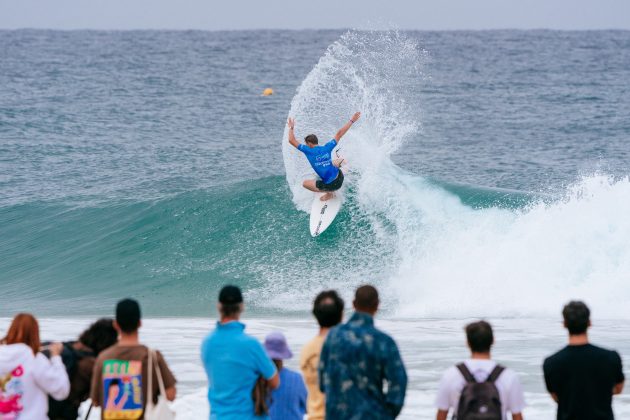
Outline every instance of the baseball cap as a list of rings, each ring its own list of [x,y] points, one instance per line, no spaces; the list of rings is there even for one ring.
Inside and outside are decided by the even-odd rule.
[[[241,291],[237,286],[229,285],[225,285],[221,290],[219,294],[219,298],[218,299],[220,303],[225,304],[238,304],[243,302],[243,299]]]

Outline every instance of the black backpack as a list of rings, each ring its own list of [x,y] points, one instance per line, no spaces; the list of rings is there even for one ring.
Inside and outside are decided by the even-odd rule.
[[[459,420],[502,420],[502,412],[500,396],[497,388],[495,382],[505,368],[499,365],[496,366],[484,382],[477,382],[474,377],[464,363],[460,363],[457,367],[467,382],[463,389],[459,400],[456,419]]]

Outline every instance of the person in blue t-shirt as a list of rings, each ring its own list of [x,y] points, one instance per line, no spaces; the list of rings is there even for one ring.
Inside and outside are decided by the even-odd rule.
[[[269,356],[273,361],[277,368],[279,373],[281,383],[280,387],[272,391],[269,407],[269,412],[270,420],[303,420],[306,410],[307,390],[302,376],[298,373],[283,366],[283,361],[292,358],[293,355],[287,344],[285,336],[280,332],[272,332],[265,339],[264,346]]]
[[[361,113],[357,111],[352,117],[336,134],[334,138],[322,146],[319,146],[317,135],[311,134],[305,137],[305,144],[300,144],[296,139],[294,132],[295,121],[292,117],[288,119],[289,135],[289,143],[303,153],[304,153],[313,169],[321,179],[319,180],[305,180],[303,183],[304,188],[314,192],[321,192],[325,193],[320,199],[325,201],[333,197],[333,192],[341,188],[344,180],[343,172],[339,169],[343,159],[337,159],[333,160],[331,156],[333,150],[338,144],[342,137],[349,129],[360,117]]]
[[[208,379],[208,397],[210,404],[210,420],[218,420],[269,419],[266,415],[256,416],[252,392],[259,377],[263,377],[271,389],[276,389],[280,383],[279,375],[274,364],[259,341],[244,333],[245,325],[238,321],[243,310],[243,300],[240,288],[229,285],[220,290],[218,307],[221,317],[215,330],[203,340],[201,350],[201,357]]]

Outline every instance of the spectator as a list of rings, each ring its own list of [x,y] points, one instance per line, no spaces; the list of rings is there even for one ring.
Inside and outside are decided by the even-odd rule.
[[[325,417],[325,398],[319,387],[318,368],[321,350],[328,333],[330,329],[340,323],[343,316],[344,302],[334,289],[319,293],[315,299],[313,307],[313,313],[320,327],[319,334],[306,344],[301,351],[300,366],[308,390],[307,405],[307,414],[309,420],[323,420]]]
[[[564,327],[568,329],[569,335],[569,341],[568,345],[544,361],[543,367],[546,386],[553,399],[558,403],[557,414],[557,420],[610,420],[614,419],[612,407],[612,396],[622,392],[625,378],[622,369],[622,360],[617,352],[601,348],[589,343],[587,330],[591,325],[589,308],[581,301],[571,301],[563,308]]]
[[[283,360],[292,359],[293,355],[287,344],[285,336],[279,332],[268,334],[265,339],[264,346],[268,355],[275,364],[279,374],[280,382],[280,386],[272,391],[269,407],[269,416],[271,420],[303,420],[306,409],[306,403],[307,391],[301,375],[283,366]]]
[[[92,374],[96,357],[100,352],[116,343],[117,339],[117,333],[113,325],[113,320],[109,318],[102,318],[95,322],[79,336],[78,341],[63,343],[63,348],[61,356],[70,380],[70,393],[65,400],[59,402],[49,397],[49,406],[48,415],[51,420],[76,420],[81,403],[89,398]]]
[[[68,376],[60,356],[63,347],[61,343],[49,344],[50,360],[40,352],[39,328],[37,320],[31,314],[21,313],[14,318],[6,336],[0,346],[0,418],[7,419],[18,418],[32,420],[41,420],[48,419],[48,401],[47,394],[58,400],[65,399],[68,395],[70,387]]]
[[[511,412],[513,420],[523,420],[522,411],[525,405],[522,387],[515,372],[499,365],[491,359],[491,347],[494,343],[493,331],[490,324],[484,321],[479,321],[467,325],[465,329],[467,337],[468,346],[471,352],[471,358],[446,370],[440,382],[436,402],[437,410],[437,420],[446,420],[449,410],[453,409],[458,419],[474,418],[476,408],[481,413],[486,412],[486,419],[507,419],[507,412]],[[498,393],[500,405],[492,403]]]
[[[361,419],[365,418],[392,419],[398,416],[403,406],[407,382],[407,375],[396,344],[392,338],[375,328],[373,318],[378,309],[379,301],[377,290],[372,286],[367,285],[357,288],[353,304],[356,311],[347,323],[331,329],[322,349],[319,366],[320,390],[326,394],[326,417],[330,419]]]
[[[157,378],[156,364],[159,369],[163,378],[165,389],[165,397],[170,401],[174,401],[176,394],[175,379],[166,362],[160,352],[154,352],[158,360],[153,359],[153,366],[149,367],[149,349],[140,343],[138,330],[141,326],[141,313],[139,303],[132,299],[124,299],[117,303],[114,326],[119,334],[119,341],[99,354],[94,365],[91,390],[92,405],[102,407],[102,418],[127,418],[142,419],[149,398],[156,404],[160,392],[158,381],[153,379],[151,389],[148,389],[148,368],[152,369],[152,377]]]
[[[218,309],[221,320],[217,322],[216,329],[203,340],[201,350],[201,357],[209,382],[208,397],[210,405],[210,419],[231,420],[266,418],[266,415],[256,416],[252,393],[259,376],[263,376],[270,388],[274,389],[278,387],[280,382],[278,373],[275,366],[258,340],[244,333],[245,325],[238,320],[244,308],[242,295],[240,289],[235,286],[229,285],[222,288],[219,295]]]

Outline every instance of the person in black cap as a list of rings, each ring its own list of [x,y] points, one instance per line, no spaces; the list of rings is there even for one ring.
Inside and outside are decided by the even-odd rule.
[[[280,382],[276,367],[265,351],[261,343],[244,332],[245,325],[238,320],[244,308],[242,293],[238,287],[231,285],[227,285],[221,289],[219,295],[218,310],[220,317],[215,330],[202,341],[201,356],[209,383],[208,396],[213,418],[225,418],[252,419],[261,418],[256,416],[252,392],[259,377],[263,376],[270,388],[274,389],[278,387]]]

